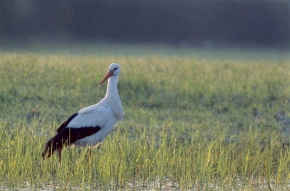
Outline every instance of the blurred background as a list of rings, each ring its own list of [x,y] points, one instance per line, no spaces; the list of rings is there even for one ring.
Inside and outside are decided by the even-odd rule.
[[[0,0],[0,44],[2,49],[17,47],[29,47],[38,44],[62,44],[67,45],[78,43],[110,44],[117,43],[126,44],[130,43],[138,44],[186,47],[217,48],[222,47],[244,47],[289,48],[290,40],[290,1],[270,0],[259,1],[253,0],[141,0],[134,1],[128,0],[16,0]]]

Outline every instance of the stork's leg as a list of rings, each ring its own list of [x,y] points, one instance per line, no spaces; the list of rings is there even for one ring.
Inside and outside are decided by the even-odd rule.
[[[92,148],[90,147],[88,147],[88,156],[87,161],[90,162],[92,157]]]
[[[61,157],[62,147],[61,147],[59,148],[58,149],[58,154],[59,166],[61,165]]]
[[[92,153],[92,148],[89,148],[89,156],[91,159]]]

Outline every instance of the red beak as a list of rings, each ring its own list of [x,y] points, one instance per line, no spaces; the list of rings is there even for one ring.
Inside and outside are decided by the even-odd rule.
[[[99,84],[100,85],[113,75],[113,72],[112,71],[108,71],[108,73],[107,73]]]

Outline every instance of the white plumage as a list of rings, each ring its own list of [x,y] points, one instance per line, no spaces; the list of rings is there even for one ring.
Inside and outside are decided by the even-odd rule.
[[[74,144],[78,146],[88,146],[93,148],[103,141],[104,139],[123,118],[124,114],[123,108],[118,94],[117,85],[119,75],[121,71],[121,67],[118,64],[114,63],[109,66],[109,71],[102,80],[99,85],[100,85],[108,79],[107,89],[105,97],[98,103],[82,109],[77,112],[70,117],[57,129],[57,134],[48,141],[46,145],[45,149],[41,156],[44,158],[48,158],[52,155],[54,151],[58,151],[59,155],[59,160],[61,163],[61,152],[64,146]]]

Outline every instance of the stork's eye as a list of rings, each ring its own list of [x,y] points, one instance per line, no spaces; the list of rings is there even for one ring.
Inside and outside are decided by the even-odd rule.
[[[114,71],[118,69],[116,68],[114,68]]]

